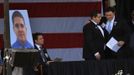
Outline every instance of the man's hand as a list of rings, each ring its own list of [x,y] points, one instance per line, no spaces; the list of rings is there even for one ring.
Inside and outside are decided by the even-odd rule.
[[[118,44],[118,46],[122,46],[126,43],[123,41],[119,41]]]
[[[95,53],[95,56],[97,60],[100,60],[101,58],[101,56],[99,52]]]
[[[47,63],[48,65],[53,62],[55,61],[47,61],[46,65]]]

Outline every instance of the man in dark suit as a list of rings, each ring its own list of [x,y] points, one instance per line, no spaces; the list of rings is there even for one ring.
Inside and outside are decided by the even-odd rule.
[[[119,19],[115,16],[115,12],[114,8],[110,7],[108,8],[107,8],[105,12],[105,16],[107,20],[106,19],[106,24],[104,28],[108,31],[109,34],[107,38],[107,41],[109,41],[111,37],[114,37],[118,42],[118,46],[122,46],[121,47],[118,52],[115,52],[111,50],[107,47],[106,46],[106,50],[104,51],[106,51],[105,55],[106,53],[106,58],[109,58],[107,59],[112,58],[110,59],[117,58],[127,58],[129,50],[127,50],[128,47],[129,33],[130,35],[129,28],[127,25],[126,21],[121,19]]]
[[[131,55],[131,59],[132,57],[134,60],[134,32],[133,32],[130,38],[129,46],[131,50],[131,54],[130,52]]]
[[[47,52],[46,48],[43,48],[44,43],[44,39],[42,33],[35,33],[33,36],[35,44],[35,49],[37,49],[38,50],[40,54],[39,53],[38,61],[36,62],[40,63],[38,64],[42,66],[43,70],[43,75],[46,75],[47,71],[47,65],[52,62],[53,62],[50,58]],[[38,67],[38,65],[35,66]]]
[[[131,17],[131,18],[128,22],[129,26],[130,26],[132,34],[134,31],[134,10],[132,10]]]
[[[130,46],[132,58],[134,58],[134,9],[131,14],[131,21],[130,19],[129,24],[131,29],[131,33],[132,33],[130,37],[129,48]]]
[[[83,27],[84,42],[83,51],[83,58],[86,60],[99,60],[104,58],[104,54],[102,53],[104,53],[105,45],[105,32],[101,27],[101,26],[97,24],[99,24],[101,19],[101,14],[97,11],[93,11],[95,12],[92,12],[90,16],[91,18],[90,22]]]

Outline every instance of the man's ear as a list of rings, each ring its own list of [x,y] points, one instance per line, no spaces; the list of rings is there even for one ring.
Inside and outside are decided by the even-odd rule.
[[[95,20],[95,18],[97,17],[93,16],[92,19]]]

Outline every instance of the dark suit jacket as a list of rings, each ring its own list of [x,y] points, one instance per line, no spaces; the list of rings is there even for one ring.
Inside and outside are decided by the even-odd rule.
[[[129,46],[131,50],[131,55],[133,59],[134,57],[134,32],[133,32],[130,38]]]
[[[129,48],[131,49],[128,49],[132,51],[129,52],[129,55],[132,57],[129,57],[134,59],[134,25],[130,19],[128,22],[128,23],[131,31],[129,43]]]
[[[108,48],[106,48],[106,53],[105,53],[107,58],[125,58],[129,55],[127,55],[128,51],[127,49],[128,47],[128,43],[130,34],[129,27],[126,25],[128,25],[126,21],[124,20],[115,19],[113,24],[113,28],[110,34],[108,35],[107,40],[108,42],[112,36],[113,37],[117,40],[120,41],[124,41],[125,43],[126,44],[122,46],[124,47],[121,47],[117,53],[116,53],[112,51]]]
[[[46,48],[43,48],[44,55],[45,54],[47,54],[48,56],[45,55],[45,60],[46,58],[45,64],[46,62],[51,60],[49,54],[47,52]],[[38,61],[39,63],[43,63],[43,61],[41,55],[42,54],[39,54]],[[38,49],[37,46],[35,44],[35,49],[39,50]],[[39,52],[41,52],[40,50]]]
[[[134,31],[134,25],[131,20],[129,21],[128,22],[131,32],[132,34]]]
[[[105,36],[104,38],[102,34],[101,33],[101,32],[97,26],[98,25],[96,25],[92,22],[90,22],[84,26],[83,29],[84,40],[83,53],[83,57],[85,60],[96,59],[94,55],[96,52],[99,52],[102,57],[103,59],[104,57],[104,53],[103,55],[104,51],[104,46],[106,42],[105,40]]]
[[[43,51],[40,51],[39,49],[39,54],[37,58],[38,58],[37,63],[42,64],[43,75],[47,75],[48,71],[48,66],[47,61],[51,61],[51,60],[48,53],[47,52],[46,48],[42,48]],[[40,52],[45,52],[43,53],[48,55],[46,56],[45,54],[45,61],[44,63]],[[34,72],[38,75],[40,75],[40,72],[36,71],[38,72]],[[35,45],[34,44],[35,48],[36,49],[38,50],[37,46]]]

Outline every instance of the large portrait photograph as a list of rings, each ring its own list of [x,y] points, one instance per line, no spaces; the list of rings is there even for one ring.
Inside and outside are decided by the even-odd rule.
[[[33,40],[32,35],[30,24],[29,18],[27,10],[9,10],[9,14],[10,28],[10,40],[11,48],[18,48],[16,49],[20,48],[18,49],[23,48],[21,49],[25,48],[27,49],[28,48],[34,48]]]

